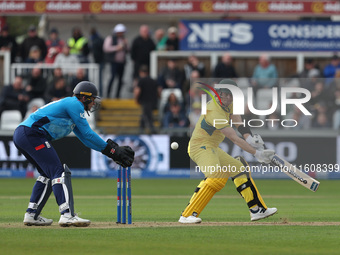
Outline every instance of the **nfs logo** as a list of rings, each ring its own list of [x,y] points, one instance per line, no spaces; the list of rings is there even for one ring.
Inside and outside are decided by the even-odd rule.
[[[203,42],[204,43],[219,43],[226,40],[236,44],[248,44],[252,42],[254,37],[252,31],[252,25],[245,23],[204,23],[202,24],[189,22],[188,27],[191,31],[187,38],[188,42],[191,43]]]

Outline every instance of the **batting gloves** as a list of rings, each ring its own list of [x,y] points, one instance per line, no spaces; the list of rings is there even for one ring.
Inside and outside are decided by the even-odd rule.
[[[264,163],[269,164],[275,153],[275,151],[271,150],[260,150],[262,151],[256,150],[256,153],[254,155],[256,158],[260,163]]]

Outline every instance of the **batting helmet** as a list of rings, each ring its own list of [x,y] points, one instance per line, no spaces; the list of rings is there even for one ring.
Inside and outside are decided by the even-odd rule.
[[[222,84],[233,85],[237,87],[238,87],[237,83],[233,80],[229,79],[224,79],[220,81],[219,84]],[[231,94],[231,91],[229,89],[225,88],[218,88],[220,89],[216,89],[216,90],[219,94],[223,92],[223,93],[230,94]]]

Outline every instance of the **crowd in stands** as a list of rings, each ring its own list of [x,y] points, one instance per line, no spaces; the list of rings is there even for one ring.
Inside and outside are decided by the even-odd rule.
[[[11,51],[11,62],[28,63],[37,64],[28,75],[24,76],[17,75],[12,83],[7,85],[2,89],[0,97],[0,115],[4,110],[13,109],[19,110],[23,119],[30,112],[44,104],[72,95],[73,89],[78,82],[89,79],[86,70],[79,68],[65,68],[65,66],[77,66],[77,64],[93,62],[99,64],[99,86],[100,94],[108,98],[120,98],[126,63],[129,55],[133,63],[133,87],[135,100],[142,106],[143,110],[140,127],[142,133],[147,126],[151,133],[157,132],[153,124],[152,110],[158,109],[161,117],[161,124],[163,128],[171,129],[193,127],[198,119],[200,112],[200,94],[192,88],[190,81],[201,78],[210,78],[206,76],[218,78],[232,78],[237,79],[239,76],[235,68],[233,59],[228,52],[222,55],[219,63],[211,70],[198,57],[193,54],[189,56],[185,64],[180,65],[177,58],[169,58],[159,72],[157,79],[149,78],[150,60],[150,52],[155,50],[162,51],[179,51],[179,42],[178,31],[176,27],[170,27],[166,30],[159,28],[152,33],[147,25],[141,25],[138,33],[131,43],[125,37],[128,28],[123,24],[118,24],[113,27],[111,34],[103,38],[96,28],[91,28],[88,39],[79,27],[73,27],[71,37],[65,41],[60,38],[57,28],[50,29],[47,40],[38,36],[37,29],[34,25],[29,26],[26,37],[21,44],[17,44],[16,40],[10,33],[9,26],[2,26],[0,33],[0,50]],[[306,106],[313,116],[306,116],[297,108],[290,109],[287,116],[298,121],[296,129],[315,128],[327,128],[340,129],[340,61],[338,56],[334,55],[327,66],[321,69],[313,59],[306,59],[303,72],[284,78],[287,84],[294,79],[298,79],[298,86],[308,89],[311,93],[311,99]],[[278,68],[272,63],[269,54],[261,54],[251,76],[247,81],[247,86],[252,86],[255,100],[262,97],[260,91],[284,85],[278,78]],[[103,70],[106,63],[110,65],[110,77],[105,91],[103,91]],[[39,63],[52,64],[54,68],[47,77],[43,75]],[[273,112],[267,119],[281,119],[281,113]],[[244,118],[260,118],[251,114],[248,108]],[[117,78],[117,85],[115,96],[111,95],[114,82]],[[275,123],[269,129],[278,129],[283,128]],[[294,94],[290,97],[299,97],[302,95]]]
[[[332,128],[335,130],[339,130],[340,126],[340,103],[339,99],[340,91],[340,58],[335,54],[330,60],[328,65],[321,69],[316,61],[312,59],[306,59],[303,71],[300,73],[291,77],[292,78],[298,78],[299,86],[308,90],[311,92],[311,99],[304,105],[312,115],[308,116],[304,115],[299,109],[295,108],[291,109],[289,116],[290,117],[298,122],[296,129],[321,128]],[[290,97],[298,97],[298,95],[294,94]]]

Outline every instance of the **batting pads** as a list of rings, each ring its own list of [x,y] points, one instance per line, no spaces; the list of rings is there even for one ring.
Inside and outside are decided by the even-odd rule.
[[[182,216],[187,217],[192,215],[196,217],[202,212],[205,207],[209,202],[216,192],[220,191],[225,185],[228,179],[226,178],[206,178],[197,186],[196,190],[185,210],[183,211]]]
[[[52,182],[52,186],[55,185],[62,185],[62,187],[65,197],[65,201],[63,204],[59,205],[59,211],[62,212],[66,210],[70,210],[71,215],[74,216],[74,206],[73,193],[71,179],[71,173],[69,169],[66,164],[64,164],[64,168],[65,170],[61,177],[53,179]]]
[[[246,171],[238,174],[232,177],[232,179],[235,185],[237,190],[244,199],[246,202],[249,208],[253,208],[257,205],[266,209],[267,209],[267,207],[258,190],[251,175],[250,171]],[[238,160],[244,165],[245,169],[249,169],[249,166],[247,162],[243,157],[239,156],[238,157],[234,157]]]
[[[214,195],[224,187],[228,179],[229,178],[206,178],[196,187],[195,192],[185,210],[183,211],[182,216],[187,217],[192,215],[196,217],[202,212],[205,207],[209,202]],[[252,208],[258,206],[268,209],[264,202],[251,176],[250,172],[244,171],[246,172],[241,172],[234,176],[232,178],[237,190],[245,200],[249,208]],[[248,164],[243,157],[236,157],[237,161],[238,160],[244,165],[245,169],[250,169]],[[223,174],[219,175],[223,177]]]
[[[51,182],[49,178],[43,176],[39,176],[37,179],[37,185],[39,185],[39,190],[43,189],[42,190],[40,197],[37,203],[31,202],[29,202],[28,208],[35,210],[37,210],[35,214],[35,220],[41,212],[42,209],[46,203],[52,191],[52,187]]]

